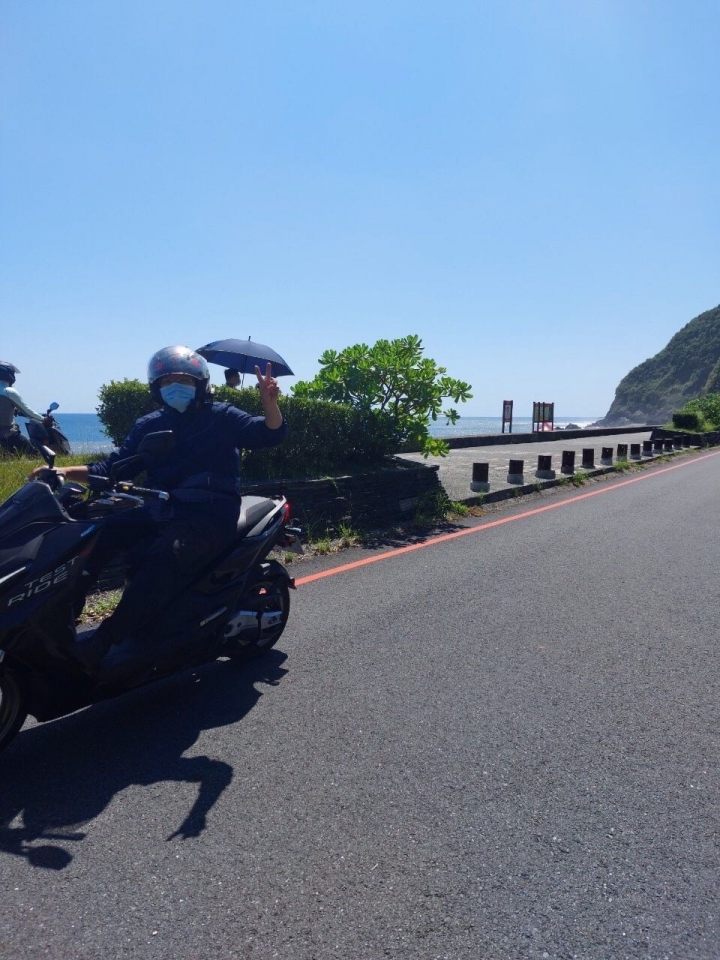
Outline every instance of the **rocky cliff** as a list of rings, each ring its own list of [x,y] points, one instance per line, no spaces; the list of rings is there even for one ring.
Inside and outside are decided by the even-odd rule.
[[[710,392],[720,392],[720,306],[698,315],[675,334],[664,349],[629,372],[617,387],[615,397],[608,413],[598,425],[618,425],[626,423],[663,424],[687,401]]]

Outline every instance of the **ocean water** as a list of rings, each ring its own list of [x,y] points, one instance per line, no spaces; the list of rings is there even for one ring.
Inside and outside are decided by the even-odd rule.
[[[61,430],[69,440],[73,453],[89,453],[108,452],[113,449],[112,441],[105,435],[103,426],[96,414],[71,414],[56,412],[55,417]]]
[[[464,436],[487,435],[498,434],[502,432],[502,417],[462,417],[453,425],[447,424],[445,418],[440,418],[435,422],[430,424],[430,434],[435,437],[446,438]],[[555,429],[562,429],[570,423],[575,424],[582,429],[601,418],[603,414],[595,416],[571,416],[555,418]],[[532,432],[532,417],[513,417],[512,433],[516,434]]]
[[[110,451],[114,445],[104,433],[102,424],[95,414],[74,414],[56,413],[56,418],[63,433],[68,437],[73,451],[79,453],[93,453]],[[448,425],[443,417],[429,426],[431,435],[443,438],[462,436],[496,434],[501,433],[502,417],[461,417],[455,425]],[[599,419],[601,415],[595,416],[579,416],[557,417],[555,423],[556,428],[561,428],[571,422],[583,428]],[[532,422],[531,417],[515,417],[513,421],[513,433],[522,433],[531,432]]]

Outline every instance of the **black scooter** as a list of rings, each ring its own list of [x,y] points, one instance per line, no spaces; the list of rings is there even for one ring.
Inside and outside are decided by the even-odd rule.
[[[14,738],[29,713],[39,721],[50,720],[148,683],[223,656],[244,661],[255,658],[275,644],[285,628],[289,612],[289,590],[295,583],[278,560],[266,558],[274,546],[301,551],[298,529],[290,526],[290,507],[284,497],[243,497],[235,542],[209,565],[139,640],[142,653],[134,670],[132,659],[139,646],[123,652],[124,643],[114,649],[121,658],[127,652],[130,669],[120,681],[88,676],[69,652],[77,638],[76,622],[91,586],[87,568],[102,533],[104,519],[118,511],[140,507],[149,498],[168,499],[167,492],[138,487],[121,479],[122,474],[163,458],[174,441],[169,430],[145,436],[137,457],[115,463],[110,477],[88,477],[88,486],[62,480],[54,468],[54,452],[45,445],[40,448],[48,466],[41,479],[27,483],[0,506],[0,751]]]
[[[59,406],[58,402],[52,402],[46,412],[44,422],[29,420],[25,424],[30,440],[37,449],[44,445],[59,455],[71,455],[71,447],[67,438],[62,432],[57,421],[52,415]]]

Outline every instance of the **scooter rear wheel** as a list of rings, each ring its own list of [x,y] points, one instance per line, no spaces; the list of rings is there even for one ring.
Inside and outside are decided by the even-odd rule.
[[[22,726],[27,716],[27,710],[25,694],[21,685],[13,673],[4,669],[0,674],[0,752],[10,743]]]
[[[236,637],[227,641],[226,655],[235,661],[248,662],[261,656],[268,650],[273,647],[282,634],[289,616],[290,600],[288,585],[286,579],[266,578],[255,582],[248,593],[253,597],[252,610],[257,609],[260,614],[264,611],[281,611],[281,621],[276,625],[251,637]]]

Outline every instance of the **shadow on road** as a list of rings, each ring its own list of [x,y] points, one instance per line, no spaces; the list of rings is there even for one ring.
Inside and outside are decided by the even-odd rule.
[[[421,544],[441,534],[454,532],[464,528],[461,524],[450,521],[439,521],[435,524],[415,528],[411,526],[404,528],[400,526],[386,530],[377,530],[364,533],[362,539],[362,546],[369,549],[398,548]]]
[[[287,655],[271,650],[262,660],[243,669],[231,662],[213,663],[193,673],[187,673],[147,687],[113,701],[95,706],[66,718],[24,730],[0,760],[0,777],[4,786],[0,800],[0,853],[25,857],[33,866],[61,871],[72,862],[72,855],[65,847],[38,841],[82,842],[87,833],[75,829],[97,817],[117,794],[130,785],[149,785],[163,781],[198,783],[198,797],[183,822],[167,839],[197,837],[206,827],[206,815],[233,778],[233,767],[226,762],[206,757],[183,757],[204,730],[233,725],[247,715],[262,695],[255,684],[277,685],[287,671],[281,667]]]

